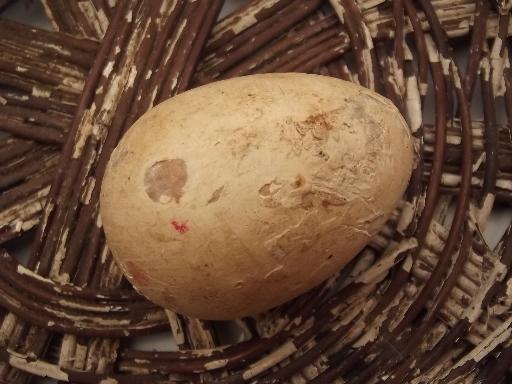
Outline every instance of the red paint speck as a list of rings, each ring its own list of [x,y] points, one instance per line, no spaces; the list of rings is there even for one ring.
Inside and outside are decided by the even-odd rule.
[[[147,283],[149,279],[145,272],[134,262],[130,261],[126,262],[126,268],[129,275],[130,277],[131,275],[132,280],[135,285],[141,285]]]
[[[189,229],[186,223],[180,223],[180,222],[176,220],[172,220],[171,223],[175,230],[180,233],[183,234],[187,232],[188,232]]]

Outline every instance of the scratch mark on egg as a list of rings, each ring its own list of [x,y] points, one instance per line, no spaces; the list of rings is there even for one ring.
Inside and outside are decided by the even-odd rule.
[[[265,274],[264,278],[265,280],[269,278],[274,274],[279,271],[283,269],[283,265],[279,264],[281,265],[278,265],[270,271],[269,272]]]

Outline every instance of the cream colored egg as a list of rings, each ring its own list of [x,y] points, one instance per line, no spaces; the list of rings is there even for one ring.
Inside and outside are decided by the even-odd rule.
[[[312,288],[340,269],[356,255],[381,228],[405,191],[413,166],[413,147],[407,124],[390,101],[368,90],[344,81],[322,76],[290,73],[248,76],[214,83],[186,92],[159,105],[140,118],[128,132],[113,153],[102,185],[101,215],[109,247],[128,278],[140,292],[159,305],[190,316],[208,319],[229,319],[257,313],[283,303]]]

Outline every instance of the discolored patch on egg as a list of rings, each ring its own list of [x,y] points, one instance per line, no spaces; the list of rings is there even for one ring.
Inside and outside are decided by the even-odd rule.
[[[185,222],[181,222],[177,220],[173,219],[171,222],[172,227],[179,233],[182,234],[184,234],[189,231],[189,228]]]
[[[322,140],[327,138],[329,136],[329,132],[335,129],[335,128],[330,120],[330,116],[331,112],[325,112],[323,113],[319,113],[311,116],[303,122],[310,128],[314,138]]]
[[[187,170],[185,160],[177,158],[179,159],[171,159],[163,160],[153,163],[150,167],[146,169],[144,176],[144,185],[147,196],[153,201],[161,203],[168,203],[174,200],[178,204],[183,194],[183,189],[187,181]]]
[[[125,265],[126,265],[127,274],[131,277],[133,283],[136,284],[146,285],[149,281],[149,278],[146,273],[142,270],[138,264],[132,261],[127,261]]]
[[[207,202],[207,204],[210,204],[215,202],[218,201],[224,189],[224,186],[220,186],[222,187],[217,188],[212,194],[210,198]]]

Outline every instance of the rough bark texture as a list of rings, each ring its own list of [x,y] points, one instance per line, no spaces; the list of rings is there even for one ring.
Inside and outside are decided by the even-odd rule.
[[[52,25],[55,30],[71,34],[76,36],[85,37],[93,39],[102,39],[114,14],[117,0],[72,0],[68,1],[62,0],[40,0]]]
[[[0,131],[10,134],[1,140],[0,173],[0,244],[30,229],[38,223],[59,159],[59,148],[66,138],[86,77],[94,59],[98,44],[91,40],[76,38],[57,32],[47,32],[5,20],[0,20]]]

